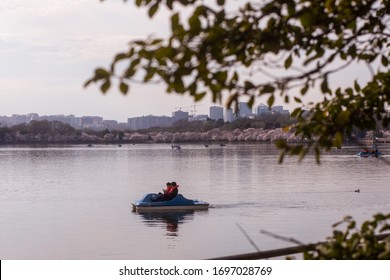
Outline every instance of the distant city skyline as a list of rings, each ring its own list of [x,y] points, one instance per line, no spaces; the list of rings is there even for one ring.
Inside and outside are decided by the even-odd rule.
[[[128,129],[133,130],[146,129],[152,127],[167,127],[180,120],[197,121],[206,121],[207,119],[218,120],[222,120],[226,122],[230,122],[237,118],[252,118],[266,114],[276,113],[285,114],[289,114],[289,111],[284,109],[283,106],[274,106],[270,108],[262,103],[251,110],[244,101],[239,104],[239,110],[235,115],[231,109],[225,109],[220,106],[210,106],[208,114],[196,114],[196,106],[191,106],[192,110],[190,110],[191,114],[189,112],[183,111],[184,107],[175,108],[176,110],[171,112],[170,116],[164,115],[151,114],[127,118],[126,122],[113,119],[106,119],[99,115],[83,115],[79,116],[74,114],[64,114],[41,115],[37,113],[19,114],[13,114],[9,116],[4,115],[0,115],[0,126],[12,126],[33,121],[59,121],[70,125],[78,129],[89,128],[97,130],[109,129],[122,130]]]
[[[107,118],[103,115],[98,113],[96,114],[77,114],[73,113],[65,114],[61,113],[47,114],[41,114],[37,112],[20,113],[2,114],[2,111],[0,111],[0,117],[24,116],[33,115],[38,115],[39,117],[50,116],[73,116],[77,117],[92,116],[97,116],[101,117],[105,120],[114,120],[120,122],[127,122],[128,117],[129,118],[147,116],[153,115],[154,116],[164,116],[173,117],[174,113],[179,111],[188,112],[189,116],[204,115],[208,115],[212,119],[218,119],[213,116],[212,109],[220,109],[221,114],[224,114],[228,109],[222,106],[214,105],[202,109],[202,111],[195,109],[195,112],[193,105],[189,105],[191,106],[176,107],[170,112],[166,114],[158,114],[154,112],[149,112],[144,114],[133,116],[128,116],[123,120],[112,118]],[[264,108],[268,108],[268,106],[262,103],[252,107],[252,109],[246,108],[244,113],[240,113],[240,109],[238,113],[241,117],[247,116],[244,114],[250,112],[247,110],[251,110],[251,114],[258,114],[259,110],[258,109],[260,106],[264,111]],[[284,106],[282,105],[275,105],[270,108],[280,108],[276,110],[283,110]],[[243,106],[246,102],[241,102],[240,105]],[[202,106],[200,105],[195,105],[196,106]]]
[[[165,116],[172,117],[173,113],[180,110],[186,112],[193,116],[194,108],[194,104],[188,106],[174,107],[170,112],[168,107],[166,108],[167,114],[160,114],[157,112],[145,112],[144,114],[136,115],[132,115],[126,116],[120,119],[108,117],[104,114],[97,113],[93,114],[78,114],[70,112],[65,114],[60,112],[61,113],[46,114],[42,114],[38,112],[14,113],[8,114],[4,114],[2,108],[0,108],[0,117],[4,116],[9,117],[16,115],[22,115],[37,114],[40,116],[69,116],[73,115],[78,117],[87,116],[97,116],[102,117],[106,120],[114,120],[120,122],[127,122],[127,118],[146,116],[152,115],[155,116]],[[211,104],[208,108],[205,104],[195,104],[195,115],[210,115],[210,108],[216,107],[221,108],[223,111],[228,110],[224,106],[215,104]],[[259,104],[252,107],[252,113],[257,113],[256,111],[258,106],[265,105],[262,103]],[[282,106],[281,104],[276,106]],[[240,103],[245,103],[244,101]]]

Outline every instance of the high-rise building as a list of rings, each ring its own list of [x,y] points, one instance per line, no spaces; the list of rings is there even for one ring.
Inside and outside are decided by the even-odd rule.
[[[163,116],[156,116],[150,115],[148,116],[136,117],[132,118],[128,118],[128,125],[131,130],[147,129],[153,127],[164,127],[171,126],[172,124],[172,119],[171,117]]]
[[[248,105],[247,102],[239,102],[238,110],[237,115],[237,116],[241,118],[249,117],[253,116],[252,110],[251,109]]]
[[[234,117],[233,110],[230,108],[225,108],[224,111],[224,121],[227,122],[232,122],[234,121]]]
[[[173,123],[178,121],[181,120],[185,119],[188,120],[189,116],[189,114],[190,113],[186,112],[179,110],[180,111],[176,111],[172,113],[172,119]]]
[[[210,119],[215,120],[224,119],[223,108],[224,107],[215,106],[211,106],[209,112],[210,112],[209,117],[210,115]]]
[[[284,115],[289,115],[289,111],[288,110],[284,110],[283,106],[279,106],[281,105],[277,106],[273,106],[272,108],[272,112],[274,113],[278,113]]]
[[[264,104],[260,104],[256,109],[256,112],[258,116],[264,115],[271,114],[271,110],[268,106]]]

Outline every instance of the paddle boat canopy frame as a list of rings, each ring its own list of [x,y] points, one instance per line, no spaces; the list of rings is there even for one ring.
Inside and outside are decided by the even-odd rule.
[[[186,199],[183,195],[179,194],[171,200],[167,201],[152,201],[157,197],[157,193],[148,193],[143,198],[132,203],[133,209],[134,212],[147,211],[164,211],[169,210],[167,211],[174,210],[205,210],[209,208],[209,203],[201,200]]]

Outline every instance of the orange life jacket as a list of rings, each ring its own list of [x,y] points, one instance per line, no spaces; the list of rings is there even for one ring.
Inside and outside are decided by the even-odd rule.
[[[170,195],[171,194],[172,194],[177,191],[178,186],[171,186],[167,188],[166,194]]]

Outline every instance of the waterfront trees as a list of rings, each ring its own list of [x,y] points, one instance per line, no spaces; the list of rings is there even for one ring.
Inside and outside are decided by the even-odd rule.
[[[11,131],[8,127],[0,127],[0,143],[2,143],[6,142],[6,140],[7,134],[8,136]]]
[[[135,5],[146,8],[151,19],[163,5],[170,11],[171,33],[167,38],[156,38],[151,36],[143,40],[131,40],[129,50],[116,54],[110,67],[96,69],[94,74],[85,84],[98,83],[102,92],[107,92],[114,79],[118,80],[119,90],[124,94],[128,93],[132,81],[152,82],[159,81],[165,84],[167,92],[191,95],[197,102],[209,94],[214,102],[226,102],[226,106],[236,106],[241,97],[247,97],[251,106],[259,96],[267,97],[270,107],[279,96],[287,102],[294,101],[301,105],[292,113],[299,122],[286,128],[309,140],[306,145],[291,147],[281,140],[278,144],[282,157],[286,154],[296,154],[302,157],[313,147],[318,160],[321,148],[340,147],[346,135],[350,135],[355,127],[361,129],[375,129],[378,122],[386,127],[390,121],[385,109],[389,107],[390,95],[389,51],[390,47],[389,0],[340,0],[312,1],[304,0],[242,1],[238,4],[229,5],[225,0],[207,1],[191,0],[137,0]],[[340,71],[357,64],[366,64],[371,73],[363,83],[358,81],[359,72],[354,73],[349,86],[344,88],[332,86],[332,80]],[[317,90],[323,93],[322,101],[306,104],[304,98]],[[178,11],[183,8],[190,13],[185,19]]]

